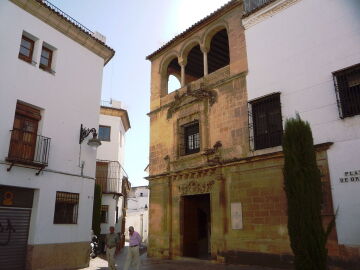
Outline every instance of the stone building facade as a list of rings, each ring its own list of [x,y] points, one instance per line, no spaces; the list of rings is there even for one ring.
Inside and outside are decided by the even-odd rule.
[[[263,103],[261,99],[249,100],[246,80],[249,72],[244,29],[242,25],[243,1],[233,0],[192,26],[146,58],[151,61],[151,86],[150,123],[150,161],[148,178],[150,191],[149,234],[148,254],[153,257],[174,258],[185,256],[212,259],[221,262],[239,262],[245,264],[259,264],[279,266],[289,266],[293,260],[287,229],[286,197],[283,188],[283,155],[281,147],[283,124],[279,94],[275,93],[270,101]],[[321,171],[324,191],[324,203],[322,212],[325,225],[334,217],[327,152],[333,142],[324,140],[315,145],[318,164]],[[343,250],[340,256],[335,229],[328,245],[333,264],[339,264],[353,255],[358,257],[358,249]],[[267,134],[263,139],[253,138],[263,130],[252,121],[260,121],[262,114],[272,118],[271,135]],[[181,88],[169,94],[167,84],[169,75],[174,75],[181,82]],[[347,263],[348,270],[355,263]],[[263,114],[262,108],[269,110]]]

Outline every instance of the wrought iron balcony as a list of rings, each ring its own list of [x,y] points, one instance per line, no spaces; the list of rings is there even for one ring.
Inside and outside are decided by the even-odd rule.
[[[122,181],[123,177],[127,178],[127,174],[119,162],[117,161],[97,160],[96,167],[96,184],[100,185],[103,193],[107,193],[122,194]]]
[[[48,165],[48,161],[50,146],[51,139],[47,137],[42,136],[35,133],[19,129],[12,129],[11,132],[11,137],[9,150],[8,157],[5,159],[13,164],[12,165],[16,164],[16,163],[29,165],[37,167],[45,167]],[[9,171],[12,166],[8,169]]]
[[[269,3],[275,1],[273,0],[244,0],[244,10],[245,14],[247,14],[257,9],[259,9]]]

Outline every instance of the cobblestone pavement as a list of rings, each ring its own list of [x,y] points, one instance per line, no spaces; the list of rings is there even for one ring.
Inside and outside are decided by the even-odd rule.
[[[184,269],[189,270],[279,270],[279,269],[263,267],[255,266],[228,265],[213,263],[209,261],[198,260],[196,259],[185,258],[177,260],[159,260],[155,259],[147,258],[146,253],[141,255],[141,263],[140,270],[180,270]],[[84,268],[80,270],[103,270],[107,269],[107,262],[104,257],[98,257],[91,260],[89,268]],[[128,247],[124,247],[116,259],[117,270],[122,270],[124,263]]]

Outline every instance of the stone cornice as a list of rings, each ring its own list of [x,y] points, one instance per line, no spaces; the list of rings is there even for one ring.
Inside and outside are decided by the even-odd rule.
[[[180,174],[187,174],[194,175],[199,173],[199,171],[207,171],[209,170],[214,171],[218,168],[230,166],[236,164],[240,164],[244,163],[257,161],[278,158],[283,158],[284,156],[283,151],[277,151],[275,152],[269,153],[251,156],[239,158],[235,158],[227,160],[223,160],[221,164],[211,165],[206,164],[200,166],[173,171],[168,172],[155,175],[149,175],[148,177],[144,177],[145,179],[150,180],[166,177],[176,177]],[[315,151],[319,152],[328,150],[333,144],[333,142],[327,142],[314,145]]]
[[[271,2],[267,5],[246,17],[242,20],[244,28],[246,30],[255,25],[265,20],[270,17],[271,17],[289,7],[302,0],[279,0],[277,1]]]
[[[130,122],[127,111],[128,110],[115,108],[110,107],[102,106],[100,108],[100,114],[105,115],[111,116],[120,117],[124,127],[125,131],[126,132],[130,127],[131,129]]]
[[[87,31],[72,22],[67,18],[49,6],[45,2],[38,0],[10,0],[10,1],[34,16],[52,27],[65,35],[76,42],[83,46],[104,59],[104,65],[106,65],[114,55],[115,51],[104,43],[93,36]]]

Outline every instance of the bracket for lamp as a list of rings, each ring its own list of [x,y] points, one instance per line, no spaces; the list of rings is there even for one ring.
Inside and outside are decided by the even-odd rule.
[[[93,134],[93,138],[96,138],[97,137],[97,133],[95,128],[88,129],[88,128],[83,127],[82,123],[81,126],[80,133],[79,144],[81,144],[85,138],[89,136],[90,132],[91,133]]]

